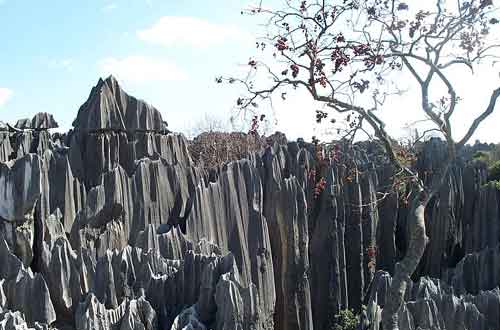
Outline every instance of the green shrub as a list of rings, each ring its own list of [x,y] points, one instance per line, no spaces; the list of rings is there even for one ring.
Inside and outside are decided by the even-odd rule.
[[[500,161],[495,161],[489,168],[489,172],[488,181],[499,181],[500,179]]]
[[[483,151],[478,151],[474,153],[473,158],[475,160],[477,160],[485,162],[487,164],[489,164],[491,161],[491,156],[489,152]]]
[[[359,321],[359,317],[355,315],[353,311],[349,310],[341,310],[335,317],[335,324],[333,328],[333,330],[356,330],[358,326]]]
[[[492,186],[496,189],[500,191],[500,180],[492,180],[494,181],[490,181],[485,185],[489,185]]]

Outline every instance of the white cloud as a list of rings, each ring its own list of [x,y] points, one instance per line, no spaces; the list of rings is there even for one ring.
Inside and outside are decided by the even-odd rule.
[[[13,91],[11,89],[5,88],[0,88],[0,107],[4,106],[9,100],[12,96],[13,95]]]
[[[131,83],[139,83],[155,81],[181,81],[187,79],[187,74],[175,64],[164,59],[142,56],[129,56],[121,59],[110,57],[104,59],[99,62],[99,68],[102,73],[106,75],[112,74],[119,78],[120,80]]]
[[[153,44],[165,46],[179,45],[190,46],[198,48],[203,48],[215,45],[221,44],[227,41],[250,41],[252,37],[235,26],[225,25],[212,23],[206,20],[194,17],[168,16],[164,16],[149,28],[137,31],[137,36],[142,40]]]

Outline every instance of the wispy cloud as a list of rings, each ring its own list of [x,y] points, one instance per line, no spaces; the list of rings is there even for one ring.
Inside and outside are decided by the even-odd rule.
[[[164,59],[145,56],[127,56],[129,57],[121,58],[109,57],[102,60],[98,64],[100,72],[105,75],[113,74],[121,80],[131,83],[141,83],[155,81],[181,81],[187,79],[187,74],[180,68],[176,64]]]
[[[66,59],[55,59],[49,60],[48,64],[50,68],[57,69],[63,69],[68,71],[72,71],[74,67],[75,62],[74,60],[69,58],[64,58]]]
[[[114,10],[118,8],[118,5],[115,3],[110,3],[106,5],[102,8],[102,11],[108,12]]]
[[[13,91],[11,89],[5,88],[0,88],[0,107],[4,106],[9,100],[12,96],[13,95]]]
[[[203,19],[194,17],[172,16],[164,16],[154,24],[148,28],[136,32],[137,36],[142,40],[152,44],[166,46],[179,45],[203,48],[215,45],[221,44],[227,41],[250,41],[252,37],[235,26],[216,24]]]

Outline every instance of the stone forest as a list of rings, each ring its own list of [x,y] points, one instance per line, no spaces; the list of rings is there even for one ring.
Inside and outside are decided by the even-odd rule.
[[[262,18],[263,35],[250,43],[256,53],[227,76],[214,73],[209,84],[204,81],[213,62],[229,61],[240,49],[236,40],[249,40],[235,26],[228,29],[197,17],[164,16],[149,29],[111,34],[119,17],[119,29],[145,22],[153,7],[131,1],[129,9],[110,2],[95,19],[106,22],[105,28],[91,22],[78,37],[59,37],[69,44],[77,40],[82,63],[92,57],[81,46],[117,43],[116,49],[131,49],[137,40],[164,45],[174,54],[179,42],[184,50],[177,59],[199,69],[191,79],[173,64],[160,58],[130,56],[122,60],[111,57],[101,61],[111,72],[95,74],[101,77],[77,112],[67,108],[76,75],[51,77],[58,87],[49,90],[62,98],[51,107],[18,101],[35,91],[29,102],[41,102],[47,89],[27,87],[36,71],[9,63],[6,72],[16,76],[8,82],[21,91],[0,123],[0,330],[500,330],[500,144],[479,142],[479,137],[495,139],[499,127],[486,131],[483,121],[491,119],[500,96],[498,69],[500,58],[499,8],[490,0],[404,2],[400,0],[283,0],[281,10],[264,0],[240,14]],[[190,120],[201,100],[208,109],[221,106],[208,100],[230,98],[214,88],[240,88],[231,110],[251,128],[238,133],[207,128],[187,137],[171,121]],[[262,128],[277,99],[291,110],[283,116],[294,117],[293,110],[311,113],[311,125],[326,123],[334,133],[329,137],[287,138],[287,132],[265,133]],[[151,105],[124,82],[132,80],[158,84],[160,97],[183,102],[168,109]],[[415,135],[405,140],[394,133],[394,119],[409,118],[415,114],[424,119],[413,123]],[[76,20],[90,14],[85,6],[35,29],[35,37],[66,19]],[[23,61],[26,45],[17,45],[23,56],[8,52],[19,39],[17,33],[1,44],[9,56]],[[19,10],[22,2],[0,1],[1,10]],[[0,108],[14,93],[4,86],[0,90]],[[72,60],[50,62],[71,72]],[[26,120],[16,116],[21,109],[35,109]],[[122,14],[127,10],[135,16],[125,24]],[[204,8],[215,15],[226,8]],[[231,39],[234,45],[228,50],[221,45]],[[98,30],[91,41],[79,40]],[[50,36],[65,32],[65,28],[56,28]],[[88,74],[92,65],[79,64]]]
[[[224,165],[209,169],[193,160],[187,139],[171,131],[157,109],[123,91],[113,77],[98,82],[76,116],[72,130],[65,134],[50,132],[59,125],[50,113],[40,113],[11,125],[0,125],[0,329],[175,329],[334,329],[335,316],[347,309],[359,316],[359,329],[377,329],[396,262],[404,255],[407,245],[408,202],[404,192],[391,194],[377,202],[386,181],[395,172],[378,145],[364,141],[347,148],[341,142],[319,152],[315,143],[287,141],[283,135],[274,135],[260,148]],[[429,243],[408,287],[399,317],[399,329],[500,329],[500,194],[496,182],[488,183],[488,168],[476,155],[489,150],[492,146],[477,144],[463,149],[438,193],[426,210],[426,226]],[[442,162],[444,142],[432,138],[420,146],[414,168],[424,177],[433,175]],[[315,171],[323,171],[324,179],[318,184]]]

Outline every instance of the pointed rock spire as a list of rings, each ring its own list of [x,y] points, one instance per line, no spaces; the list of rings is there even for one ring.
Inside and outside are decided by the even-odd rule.
[[[82,131],[98,131],[102,130],[125,131],[164,131],[166,128],[166,124],[163,120],[161,114],[157,109],[145,102],[127,94],[120,86],[118,82],[114,76],[110,76],[104,80],[99,78],[97,85],[92,89],[88,99],[80,108],[77,117],[73,123],[74,127]]]

